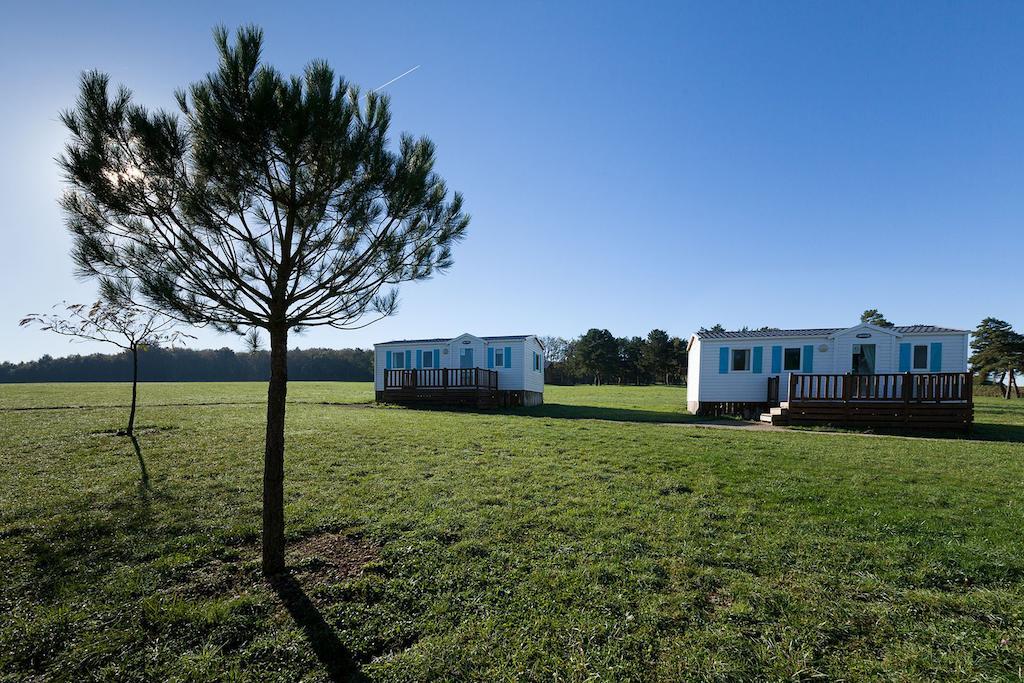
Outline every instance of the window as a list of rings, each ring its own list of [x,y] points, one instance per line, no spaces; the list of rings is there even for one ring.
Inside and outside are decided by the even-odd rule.
[[[541,356],[535,352],[533,353],[534,369],[536,372],[541,370],[540,364],[540,360]]]
[[[751,349],[736,349],[732,351],[732,371],[736,372],[749,371],[750,369]]]
[[[869,375],[875,373],[876,355],[876,344],[852,344],[851,373],[859,375]]]
[[[504,348],[496,348],[494,354],[495,362],[494,360],[495,367],[504,367]]]
[[[422,362],[423,368],[433,368],[433,350],[424,350],[423,355]]]
[[[784,348],[784,362],[783,369],[786,371],[799,371],[801,368],[801,350],[798,346],[797,348]]]
[[[918,370],[928,370],[928,345],[915,345],[913,348],[913,369]]]
[[[392,352],[393,364],[394,369],[404,369],[404,352]]]

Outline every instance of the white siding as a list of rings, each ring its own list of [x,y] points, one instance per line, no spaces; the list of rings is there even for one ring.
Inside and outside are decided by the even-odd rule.
[[[688,362],[687,373],[687,403],[688,409],[692,412],[696,412],[700,400],[701,352],[702,342],[698,337],[694,336],[691,341],[687,358]]]
[[[403,353],[409,349],[412,363],[409,369],[415,369],[416,350],[421,350],[425,353],[431,352],[435,349],[439,350],[440,367],[458,367],[457,359],[454,366],[448,364],[450,355],[444,355],[449,344],[442,342],[440,343],[400,344],[383,344],[375,345],[374,366],[375,390],[379,391],[383,390],[384,374],[386,367],[386,351],[390,351],[394,354]]]
[[[487,346],[497,349],[502,349],[509,346],[512,351],[510,367],[498,367],[492,368],[498,372],[498,390],[523,390],[524,372],[524,340],[508,340],[496,339],[487,341]],[[482,368],[487,368],[486,348],[478,364]]]
[[[937,335],[906,335],[897,341],[915,344],[925,344],[929,346],[934,342],[939,342],[943,344],[942,353],[942,360],[940,372],[963,372],[967,370],[969,354],[968,339],[967,334],[951,334]],[[897,360],[893,372],[898,368],[898,355]],[[928,372],[925,370],[913,372]]]
[[[498,374],[498,390],[525,390],[543,392],[543,371],[534,371],[532,364],[533,351],[543,355],[539,342],[532,336],[525,339],[506,339],[498,338],[487,340],[471,335],[461,335],[447,342],[425,343],[389,343],[375,345],[375,390],[383,390],[386,351],[397,353],[411,351],[412,364],[410,369],[415,369],[416,350],[429,351],[440,349],[440,368],[459,368],[461,350],[468,347],[473,349],[473,366],[487,369],[487,348],[500,349],[511,348],[511,367],[494,367]]]
[[[544,358],[543,349],[538,340],[534,337],[529,337],[524,344],[524,355],[525,361],[524,366],[523,389],[535,392],[543,392],[544,388],[544,375],[543,368]],[[539,354],[540,360],[539,370],[534,370],[533,363],[533,353]]]
[[[486,368],[487,364],[486,352],[487,354],[487,343],[482,339],[472,335],[463,334],[453,339],[447,346],[449,350],[448,361],[446,367],[453,368],[461,368],[460,361],[462,350],[466,348],[473,348],[473,367]],[[499,373],[499,388],[501,385],[501,378]],[[466,341],[471,342],[466,345]]]
[[[941,372],[966,372],[968,357],[968,335],[964,333],[894,335],[887,332],[871,331],[870,338],[857,338],[857,333],[865,333],[864,329],[853,329],[833,337],[772,337],[728,340],[694,339],[688,362],[688,409],[696,410],[698,402],[759,402],[767,399],[767,378],[772,376],[772,347],[793,348],[814,345],[813,374],[842,374],[852,371],[852,345],[858,343],[876,344],[876,373],[899,373],[899,343],[924,344],[930,346],[935,341],[943,344]],[[719,372],[719,354],[722,347],[733,349],[752,349],[757,346],[763,347],[763,373],[729,371],[723,374]],[[783,370],[780,374],[780,400],[787,400],[789,373]]]
[[[767,378],[772,376],[771,346],[780,346],[784,349],[813,345],[813,373],[835,373],[835,344],[823,337],[742,339],[726,340],[700,340],[699,369],[700,374],[698,400],[702,402],[764,402],[767,398]],[[732,349],[752,349],[756,346],[764,347],[762,373],[746,372],[730,372],[723,374],[719,372],[719,355],[721,347]],[[785,394],[788,389],[788,378],[791,372],[781,372],[780,393]],[[828,350],[823,352],[818,349],[823,344],[828,344]],[[780,400],[787,400],[783,394]]]

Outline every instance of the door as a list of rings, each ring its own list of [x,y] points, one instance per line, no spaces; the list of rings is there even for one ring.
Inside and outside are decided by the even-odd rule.
[[[853,374],[867,375],[875,373],[876,344],[852,344],[852,361],[851,368]]]
[[[460,368],[471,368],[475,367],[473,361],[473,347],[466,347],[461,349],[460,356]]]

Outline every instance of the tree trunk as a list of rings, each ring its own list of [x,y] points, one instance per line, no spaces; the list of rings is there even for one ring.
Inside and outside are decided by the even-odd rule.
[[[270,379],[268,391],[263,490],[262,571],[267,576],[280,573],[285,567],[284,508],[284,478],[285,418],[287,383],[287,328],[270,330]]]
[[[132,395],[129,419],[126,431],[126,435],[130,436],[134,436],[134,425],[136,413],[137,392],[138,370],[138,347],[133,345],[132,350],[133,373],[132,386]]]

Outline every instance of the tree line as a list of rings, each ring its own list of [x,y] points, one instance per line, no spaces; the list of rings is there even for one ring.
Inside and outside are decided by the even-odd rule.
[[[268,381],[270,376],[269,351],[237,352],[228,348],[200,350],[152,346],[139,355],[139,381]],[[46,354],[38,360],[16,363],[0,362],[0,383],[116,381],[132,381],[133,359],[130,350],[115,354],[72,355],[56,358]],[[343,349],[311,348],[302,350],[290,349],[288,355],[288,372],[290,379],[310,381],[373,381],[373,352],[365,349]]]
[[[686,341],[661,329],[652,329],[646,337],[616,337],[606,329],[592,328],[582,335],[571,340],[549,336],[540,338],[545,348],[545,381],[554,384],[574,384],[578,383],[639,385],[656,383],[685,384],[687,361]]]

